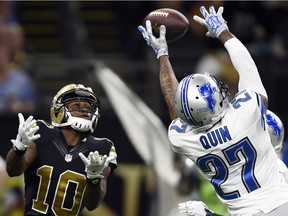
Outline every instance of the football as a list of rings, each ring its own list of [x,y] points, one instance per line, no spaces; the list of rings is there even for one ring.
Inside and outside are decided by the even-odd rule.
[[[188,19],[180,12],[174,9],[168,8],[161,8],[163,9],[158,9],[151,12],[145,17],[143,21],[143,27],[147,26],[145,24],[146,20],[150,20],[151,22],[153,34],[155,37],[159,37],[159,30],[161,25],[164,25],[166,28],[166,38],[167,42],[171,42],[177,40],[183,36],[185,35],[185,34],[188,30],[190,25]]]

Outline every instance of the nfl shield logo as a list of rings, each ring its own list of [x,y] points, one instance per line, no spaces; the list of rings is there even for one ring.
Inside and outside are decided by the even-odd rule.
[[[65,157],[65,161],[67,162],[71,162],[72,160],[72,155],[68,154],[66,154]]]

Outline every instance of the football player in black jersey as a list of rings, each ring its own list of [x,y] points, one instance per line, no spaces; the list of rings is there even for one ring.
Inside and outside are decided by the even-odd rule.
[[[50,112],[52,125],[42,120],[35,120],[31,115],[25,122],[23,115],[19,112],[19,127],[16,139],[11,140],[13,144],[13,148],[8,152],[6,159],[7,166],[6,168],[10,177],[14,176],[18,176],[24,173],[25,181],[25,215],[67,215],[72,216],[80,214],[84,207],[91,211],[97,208],[103,199],[106,193],[106,179],[117,166],[117,156],[114,145],[109,139],[103,138],[96,138],[91,134],[93,133],[100,115],[100,103],[98,99],[91,89],[80,84],[70,84],[63,87],[55,96],[52,103]]]

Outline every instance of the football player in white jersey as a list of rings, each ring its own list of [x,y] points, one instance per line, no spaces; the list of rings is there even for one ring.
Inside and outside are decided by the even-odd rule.
[[[229,31],[226,21],[222,18],[223,7],[219,7],[217,13],[213,7],[209,7],[209,12],[202,6],[200,10],[204,19],[194,15],[194,20],[208,29],[206,36],[219,39],[227,50],[233,64],[239,75],[238,92],[233,99],[229,102],[228,86],[217,78],[207,74],[190,74],[178,83],[168,57],[168,47],[165,36],[166,32],[165,26],[160,26],[160,35],[158,39],[153,35],[150,21],[146,21],[146,28],[139,26],[141,32],[148,45],[154,49],[160,64],[160,85],[172,122],[169,127],[168,134],[173,150],[177,153],[185,155],[195,163],[200,172],[213,186],[219,198],[227,207],[230,215],[236,216],[249,215],[258,216],[267,215],[283,216],[288,214],[288,186],[282,174],[278,171],[277,156],[272,146],[265,118],[265,114],[268,104],[267,94],[262,82],[256,66],[246,47]]]
[[[266,115],[266,122],[268,126],[268,130],[271,141],[272,144],[276,153],[279,153],[282,148],[284,140],[284,132],[285,132],[283,124],[280,118],[274,113],[270,110],[267,110]],[[182,213],[191,216],[207,216],[211,215],[216,216],[217,214],[210,210],[206,205],[206,204],[201,201],[189,201],[185,202],[179,203],[178,208],[181,214]],[[279,172],[281,172],[284,176],[286,180],[287,183],[288,181],[287,168],[284,162],[279,158],[278,159],[278,166]]]

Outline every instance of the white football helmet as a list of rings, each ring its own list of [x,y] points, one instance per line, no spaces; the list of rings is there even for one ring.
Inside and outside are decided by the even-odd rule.
[[[268,126],[268,130],[272,144],[276,152],[278,152],[282,149],[284,138],[284,127],[282,122],[278,116],[276,114],[269,110],[267,110],[266,115],[266,122]]]
[[[60,89],[53,99],[50,111],[50,118],[51,116],[52,125],[59,127],[71,126],[75,130],[82,132],[89,133],[93,133],[95,129],[99,119],[100,115],[100,102],[90,87],[86,87],[81,84],[69,84]],[[91,106],[91,118],[90,120],[79,117],[72,116],[71,112],[67,109],[66,105],[71,102],[75,102],[76,101],[80,102],[83,101],[88,102]]]
[[[228,107],[229,103],[228,96],[229,98],[228,87],[226,84],[215,77],[211,75],[207,74],[191,74],[182,79],[178,86],[176,94],[175,99],[177,114],[182,120],[189,124],[194,128],[200,131],[202,130],[206,130],[210,128],[223,117]]]

